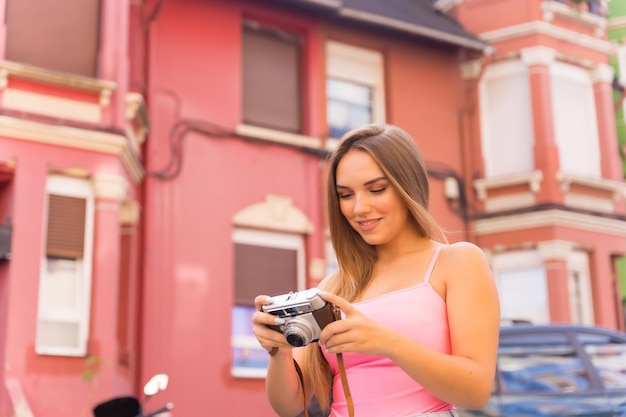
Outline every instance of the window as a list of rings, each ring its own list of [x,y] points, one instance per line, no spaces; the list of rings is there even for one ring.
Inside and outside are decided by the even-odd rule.
[[[45,229],[45,245],[41,265],[36,332],[36,352],[42,354],[77,356],[85,355],[88,335],[90,304],[94,196],[89,181],[59,176],[49,176],[47,182],[47,189]]]
[[[520,61],[493,64],[489,66],[485,73],[479,89],[481,112],[482,149],[485,168],[485,174],[487,178],[534,171],[534,159],[533,152],[534,138],[531,100],[528,73],[526,65]]]
[[[502,319],[519,320],[527,320],[537,324],[549,322],[549,305],[545,270],[543,261],[539,253],[535,251],[518,251],[493,255],[492,267],[500,298]]]
[[[7,38],[6,43],[6,59],[17,62],[53,70],[96,78],[97,74],[97,61],[99,37],[100,0],[8,0],[6,7]]]
[[[564,333],[545,333],[541,334],[513,335],[501,338],[499,351],[498,362],[501,390],[508,393],[537,392],[561,393],[582,391],[590,387],[591,383],[582,361]]]
[[[587,252],[573,251],[568,256],[568,280],[569,298],[571,309],[572,323],[590,325],[594,324],[593,305],[591,294],[591,287]]]
[[[590,76],[586,70],[572,65],[556,62],[550,67],[555,136],[559,151],[560,170],[564,172],[595,177],[600,177],[600,156],[595,103],[593,87]]]
[[[382,53],[333,41],[328,41],[327,46],[327,79],[326,83],[327,105],[327,118],[329,134],[332,138],[338,138],[351,129],[373,122],[385,123],[384,90],[383,61]]]
[[[303,235],[239,228],[234,230],[233,235],[235,254],[235,303],[232,313],[232,350],[233,360],[231,372],[233,376],[244,377],[265,377],[268,360],[267,353],[252,334],[251,317],[255,310],[254,297],[260,294],[277,295],[305,289],[304,246]]]
[[[302,133],[301,60],[301,41],[299,37],[276,28],[263,26],[255,22],[247,22],[243,26],[243,54],[242,61],[243,83],[243,123],[294,133]]]

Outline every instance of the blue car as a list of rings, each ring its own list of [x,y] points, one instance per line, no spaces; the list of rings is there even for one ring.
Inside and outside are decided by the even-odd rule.
[[[501,327],[497,374],[493,392],[487,407],[482,410],[459,410],[460,417],[480,416],[487,417],[559,417],[580,416],[593,417],[626,416],[626,334],[616,331],[595,326],[561,325],[554,324],[543,325],[519,324]]]

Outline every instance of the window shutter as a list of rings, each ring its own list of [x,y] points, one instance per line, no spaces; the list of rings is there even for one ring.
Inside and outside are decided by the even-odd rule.
[[[83,259],[86,211],[86,199],[80,198],[49,194],[48,223],[47,232],[46,253],[48,256],[55,257],[79,259]]]
[[[235,244],[235,305],[253,306],[255,297],[261,294],[278,295],[297,290],[297,250],[290,249],[276,248],[242,244]]]
[[[89,77],[97,77],[97,58],[99,42],[100,18],[100,0],[8,0],[6,6],[7,37],[6,42],[6,59],[51,70],[66,72]]]
[[[260,28],[253,28],[245,25],[243,35],[243,118],[245,123],[296,133],[301,133],[301,110],[300,41],[296,36],[275,30]]]

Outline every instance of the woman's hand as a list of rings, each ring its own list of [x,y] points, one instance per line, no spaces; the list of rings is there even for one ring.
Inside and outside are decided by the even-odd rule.
[[[339,308],[343,313],[343,319],[329,323],[321,332],[319,343],[324,346],[328,353],[351,352],[355,352],[380,356],[385,355],[384,343],[386,336],[391,330],[372,319],[362,313],[348,301],[336,295],[328,293],[323,293],[322,298]]]
[[[253,333],[263,348],[271,353],[275,352],[275,348],[287,348],[291,349],[292,347],[287,341],[282,332],[270,328],[267,326],[277,326],[284,323],[284,319],[262,311],[262,305],[271,304],[271,297],[264,295],[255,296],[255,306],[257,311],[252,315]]]

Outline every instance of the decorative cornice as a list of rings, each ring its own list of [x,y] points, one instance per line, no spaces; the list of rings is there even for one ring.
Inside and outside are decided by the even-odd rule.
[[[597,63],[591,71],[591,75],[593,83],[600,83],[611,84],[614,78],[615,73],[613,67],[607,64]]]
[[[558,40],[569,42],[573,44],[578,45],[606,54],[611,54],[615,53],[615,45],[608,41],[600,39],[574,31],[558,27],[552,24],[541,21],[533,21],[492,31],[480,33],[480,38],[493,44],[498,42],[534,35],[540,35],[549,36]]]
[[[535,193],[540,190],[540,185],[543,179],[543,173],[539,170],[530,172],[515,174],[493,178],[485,178],[474,180],[473,185],[478,195],[479,199],[484,200],[487,198],[488,192],[491,189],[506,187],[524,184],[528,184],[530,190]]]
[[[601,178],[596,178],[568,173],[558,172],[556,175],[557,180],[560,184],[563,192],[568,192],[571,184],[578,185],[600,190],[606,191],[611,193],[615,202],[621,197],[626,196],[626,182]]]
[[[103,173],[95,173],[92,178],[92,182],[94,186],[95,194],[96,198],[99,198],[113,200],[120,202],[125,199],[128,189],[128,184],[124,177],[118,175]]]
[[[314,228],[313,224],[304,213],[292,205],[292,201],[289,197],[274,195],[267,195],[265,202],[255,204],[245,208],[234,215],[232,219],[234,225],[244,227],[302,234],[309,234],[313,232]]]
[[[486,219],[477,220],[475,223],[475,230],[478,235],[485,235],[497,233],[525,230],[533,228],[550,227],[565,227],[573,229],[583,230],[622,237],[626,235],[626,221],[605,217],[603,217],[557,209],[502,216]]]
[[[558,260],[567,261],[570,254],[575,248],[576,243],[563,240],[551,240],[549,241],[543,241],[537,243],[537,248],[538,252],[544,261],[547,260]]]
[[[606,33],[607,21],[605,17],[591,13],[578,10],[569,5],[550,0],[544,0],[541,5],[543,12],[543,19],[548,22],[552,21],[556,15],[571,20],[585,24],[595,29],[595,33],[597,37],[602,37]]]
[[[608,22],[608,26],[607,26],[609,30],[613,30],[617,29],[626,28],[626,16],[621,16],[623,17],[618,17],[609,19]]]
[[[536,65],[549,65],[556,61],[557,51],[551,48],[544,46],[532,46],[534,47],[523,48],[520,52],[522,61],[529,66]]]
[[[110,154],[118,156],[134,183],[138,184],[143,179],[145,172],[137,154],[130,148],[128,138],[122,135],[66,126],[52,125],[0,115],[0,135],[12,138],[53,145],[82,149]]]

